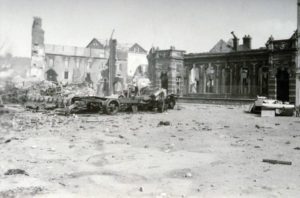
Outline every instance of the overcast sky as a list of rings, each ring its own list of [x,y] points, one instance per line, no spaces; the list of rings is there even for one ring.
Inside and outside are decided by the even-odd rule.
[[[237,36],[241,38],[246,34],[250,34],[253,39],[253,47],[258,48],[263,46],[271,34],[277,39],[289,38],[296,29],[297,5],[297,0],[0,0],[0,47],[4,42],[5,48],[2,53],[9,51],[16,56],[30,56],[31,38],[31,28],[34,16],[42,17],[42,24],[45,31],[45,43],[78,46],[86,46],[93,37],[105,39],[110,37],[111,31],[115,29],[114,38],[123,43],[138,43],[148,51],[153,45],[165,50],[172,45],[188,52],[204,52],[210,50],[216,42],[222,39],[226,41],[231,38],[230,32],[234,31]]]

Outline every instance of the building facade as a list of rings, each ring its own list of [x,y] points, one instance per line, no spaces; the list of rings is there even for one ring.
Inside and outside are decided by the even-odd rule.
[[[221,40],[207,53],[200,53],[184,54],[182,50],[175,53],[181,52],[179,57],[175,58],[171,55],[174,50],[151,50],[149,54],[149,72],[156,76],[155,87],[162,87],[160,80],[162,80],[165,74],[169,83],[168,92],[180,94],[184,96],[203,98],[227,98],[252,99],[259,95],[290,102],[295,103],[296,88],[295,83],[297,48],[296,38],[297,34],[293,34],[291,38],[283,40],[274,40],[272,37],[267,41],[266,46],[259,49],[251,49],[251,36],[244,36],[242,44],[239,44],[239,40],[233,32],[233,38],[228,42]],[[174,69],[172,66],[165,69],[167,65],[173,65]],[[171,71],[177,71],[175,75]],[[165,56],[160,54],[168,54]],[[177,82],[179,86],[175,86]],[[156,79],[159,75],[159,80]]]
[[[148,75],[153,87],[166,89],[170,93],[175,93],[181,95],[183,94],[184,87],[183,80],[185,79],[184,64],[184,51],[180,50],[176,50],[173,46],[168,50],[161,50],[153,48],[150,51],[147,57],[148,59]]]
[[[63,83],[80,83],[85,82],[95,89],[98,96],[104,96],[118,93],[127,88],[127,78],[129,74],[129,68],[133,70],[146,61],[147,51],[142,48],[139,44],[119,44],[117,40],[111,39],[104,42],[94,38],[86,47],[65,46],[61,45],[44,44],[44,31],[42,28],[42,19],[35,16],[32,28],[32,45],[31,66],[29,75],[40,80],[46,80]]]

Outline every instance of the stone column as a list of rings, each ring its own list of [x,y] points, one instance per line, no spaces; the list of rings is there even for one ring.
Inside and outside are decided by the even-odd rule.
[[[290,103],[294,103],[295,101],[295,100],[296,94],[295,96],[296,91],[295,88],[296,86],[295,71],[294,69],[289,69],[289,101]],[[292,65],[289,65],[290,68],[295,68],[295,66],[293,62]]]
[[[253,76],[253,80],[252,83],[253,81],[252,86],[251,95],[256,96],[257,94],[257,81],[258,77],[257,72],[257,68],[256,68],[258,64],[257,63],[253,63],[252,65],[253,73],[252,72]]]
[[[296,81],[296,90],[295,99],[295,103],[297,106],[300,105],[300,0],[298,0],[297,3],[297,25],[298,29],[297,34],[297,41],[298,39],[297,46],[297,54],[295,58],[296,59],[295,63],[296,77],[295,75]]]
[[[232,69],[230,68],[229,72],[230,70],[230,94],[232,94],[232,86],[233,82]]]
[[[161,88],[161,71],[157,69],[156,70],[155,84],[155,88]]]
[[[234,81],[233,86],[234,86],[233,90],[233,94],[237,95],[238,93],[239,88],[238,83],[238,73],[239,73],[238,69],[237,64],[234,64],[234,68],[233,66],[234,70],[234,79],[233,83]]]
[[[173,62],[171,62],[169,67],[168,76],[168,93],[176,93],[176,64]]]
[[[214,93],[219,94],[220,93],[219,88],[219,80],[220,76],[219,73],[219,69],[220,65],[218,64],[214,65],[216,66],[215,69],[216,67],[215,72],[216,86],[216,92]]]
[[[204,66],[203,73],[203,94],[207,93],[206,92],[206,66]]]
[[[199,93],[203,94],[204,92],[204,69],[205,71],[204,65],[200,65],[199,78],[199,86],[200,90],[199,88]]]
[[[189,66],[187,65],[184,66],[185,70],[184,68],[185,72],[184,70],[183,82],[184,86],[183,84],[184,87],[183,90],[183,94],[185,95],[189,94],[189,73],[190,69],[189,71]]]
[[[252,85],[253,79],[252,80],[253,76],[253,72],[251,66],[248,66],[248,82],[247,95],[250,96],[251,94]]]
[[[276,99],[276,94],[277,96],[276,89],[277,85],[276,78],[277,69],[273,68],[271,68],[269,72],[268,85],[268,97],[271,98]]]

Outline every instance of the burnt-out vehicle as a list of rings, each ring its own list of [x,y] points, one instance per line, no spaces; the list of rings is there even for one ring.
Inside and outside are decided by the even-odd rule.
[[[105,113],[110,115],[115,114],[119,111],[123,111],[151,110],[156,110],[163,113],[167,109],[173,109],[176,103],[177,96],[173,94],[167,95],[166,89],[157,89],[155,90],[144,90],[140,95],[130,96],[128,97],[120,96],[116,98],[108,97],[84,96],[86,97],[74,97],[71,99],[71,103],[67,108],[67,114],[80,113]]]
[[[111,115],[111,114],[115,114],[119,111],[120,105],[119,100],[117,99],[101,97],[93,96],[86,96],[82,97],[73,97],[71,100],[71,105],[70,105],[66,108],[68,114],[77,113],[105,113]]]
[[[140,94],[137,94],[133,96],[125,97],[120,97],[119,100],[121,105],[121,109],[125,109],[130,110],[130,109],[143,110],[158,110],[159,112],[163,112],[168,109],[173,109],[176,104],[176,102],[177,96],[174,94],[170,94],[168,95],[165,89],[152,89],[149,88],[141,90]]]

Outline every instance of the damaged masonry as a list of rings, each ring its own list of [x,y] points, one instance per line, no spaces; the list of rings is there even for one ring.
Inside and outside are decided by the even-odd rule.
[[[204,1],[194,1],[175,3],[155,1],[150,3],[140,2],[122,7],[120,2],[92,3],[68,2],[61,6],[65,13],[61,14],[45,1],[39,4],[24,3],[32,8],[44,10],[42,17],[34,17],[32,24],[27,26],[31,33],[28,49],[31,58],[22,58],[7,54],[0,57],[0,197],[154,197],[158,198],[189,197],[298,197],[300,193],[298,185],[300,181],[300,144],[299,69],[300,65],[299,34],[300,22],[284,39],[277,37],[277,32],[269,32],[262,47],[256,48],[255,40],[263,40],[254,31],[240,38],[241,30],[228,32],[229,40],[221,39],[206,52],[196,53],[188,49],[189,31],[181,35],[182,44],[176,42],[177,15],[181,16],[179,34],[184,27],[196,33],[192,42],[204,41],[202,34],[198,37],[197,25],[203,13],[206,19],[213,19]],[[233,20],[235,12],[246,11],[254,6],[258,16],[261,3],[244,2],[242,7],[236,0],[235,7],[239,8],[234,12],[222,2],[213,3],[223,8],[211,10],[232,15],[230,28],[234,27]],[[186,46],[186,51],[173,47],[161,49],[145,42],[153,39],[148,32],[151,28],[155,30],[155,42],[162,46],[170,39],[178,46]],[[298,21],[300,17],[300,0],[296,2],[272,2],[279,8],[290,6],[298,9]],[[70,42],[66,35],[84,43],[84,47],[65,45]],[[271,9],[263,6],[265,15],[275,12],[281,16],[275,6]],[[109,36],[90,38],[86,41],[87,35],[104,35],[104,30],[109,32]],[[239,26],[256,26],[249,19]],[[94,20],[101,25],[102,30],[91,26]],[[73,18],[74,24],[68,24],[67,12]],[[131,21],[142,21],[147,25],[133,25]],[[61,25],[72,34],[59,30]],[[128,29],[123,30],[119,23],[124,23]],[[85,8],[82,15],[76,7]],[[110,23],[116,24],[114,30],[110,30]],[[213,31],[208,36],[218,39]],[[148,14],[155,4],[155,13]],[[191,14],[188,21],[184,19],[187,13]],[[206,27],[215,25],[206,21]],[[0,55],[2,47],[0,31]],[[257,32],[263,34],[258,25]],[[79,29],[75,33],[73,25]],[[49,44],[56,40],[59,44]],[[164,21],[165,14],[170,17]],[[200,28],[204,35],[205,29]],[[184,10],[184,15],[178,10]]]

